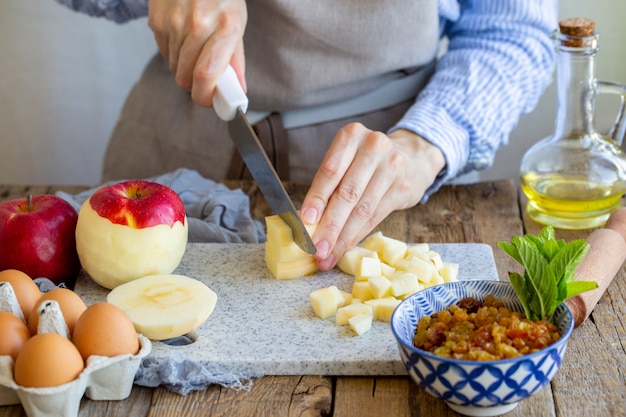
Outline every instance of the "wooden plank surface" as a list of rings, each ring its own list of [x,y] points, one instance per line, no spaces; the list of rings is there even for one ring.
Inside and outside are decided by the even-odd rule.
[[[154,389],[135,386],[128,400],[111,402],[82,399],[80,416],[121,416],[128,417],[187,416],[332,416],[336,417],[367,416],[457,416],[444,403],[426,394],[406,377],[350,377],[312,376],[300,377],[270,376],[254,380],[249,390],[233,390],[216,386],[184,396],[173,393],[162,387]],[[574,332],[562,367],[552,383],[524,402],[506,416],[626,416],[626,331],[625,327],[626,297],[625,270],[623,266],[617,277],[602,298],[590,318]],[[537,233],[541,227],[529,219],[520,207],[524,207],[524,201],[513,181],[499,181],[462,186],[446,186],[425,204],[410,210],[393,213],[377,229],[388,235],[410,242],[482,242],[492,245],[500,278],[506,280],[508,271],[517,269],[517,265],[495,245],[499,242],[526,232]],[[58,189],[72,193],[82,191],[85,187],[60,186],[0,186],[0,201],[21,197],[27,194],[52,193]],[[253,216],[260,219],[271,211],[253,182],[228,182],[230,188],[242,188],[250,197]],[[307,190],[306,185],[288,184],[286,188],[298,207]],[[20,406],[0,407],[0,417],[25,416]],[[568,240],[586,236],[588,231],[569,232],[557,231],[557,236]]]

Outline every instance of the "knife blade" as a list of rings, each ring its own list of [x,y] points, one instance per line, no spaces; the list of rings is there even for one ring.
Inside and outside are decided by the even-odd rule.
[[[228,123],[229,134],[242,158],[274,213],[281,217],[291,229],[295,243],[304,251],[310,254],[316,254],[316,249],[306,228],[299,216],[295,207],[269,159],[261,143],[245,115],[248,105],[248,99],[240,84],[232,67],[228,67],[217,83],[216,92],[213,98],[213,105],[218,117]]]

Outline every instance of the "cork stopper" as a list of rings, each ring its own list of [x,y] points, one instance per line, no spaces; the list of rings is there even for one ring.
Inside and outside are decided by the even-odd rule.
[[[595,22],[593,19],[585,18],[567,18],[569,19],[564,19],[559,22],[559,26],[561,33],[570,36],[579,37],[583,37],[592,36],[595,31]]]
[[[595,20],[588,18],[567,18],[559,21],[559,27],[561,34],[569,37],[578,38],[584,38],[592,36],[595,34]],[[566,42],[566,46],[575,47],[581,47],[585,46],[585,41],[582,39],[572,39]]]

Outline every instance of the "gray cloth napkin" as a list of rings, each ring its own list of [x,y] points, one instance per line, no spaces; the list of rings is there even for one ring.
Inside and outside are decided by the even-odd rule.
[[[189,242],[240,243],[255,243],[264,242],[266,237],[263,224],[251,217],[249,199],[247,195],[240,189],[231,190],[224,185],[202,177],[197,171],[182,168],[172,172],[147,179],[165,185],[173,189],[181,198],[185,206],[189,225]],[[120,181],[113,181],[75,195],[62,192],[55,193],[70,203],[78,211],[85,200],[101,187]]]

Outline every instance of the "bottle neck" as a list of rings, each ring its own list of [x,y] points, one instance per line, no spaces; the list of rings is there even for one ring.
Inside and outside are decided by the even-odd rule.
[[[592,44],[574,48],[568,45],[564,39],[557,39],[557,113],[555,131],[556,137],[569,138],[574,138],[592,135],[594,131],[593,123],[595,87],[595,55],[597,51],[595,39]]]

